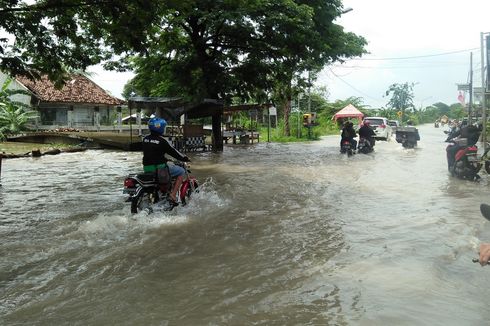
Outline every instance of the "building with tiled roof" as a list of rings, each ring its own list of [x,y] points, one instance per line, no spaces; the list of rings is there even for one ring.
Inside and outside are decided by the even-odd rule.
[[[126,102],[113,96],[99,86],[87,77],[74,73],[61,89],[57,89],[54,84],[45,76],[38,80],[34,80],[24,77],[16,77],[10,87],[27,90],[30,95],[24,95],[20,101],[29,105],[40,114],[37,124],[39,128],[46,129],[64,127],[83,129],[99,129],[101,125],[111,125],[116,115],[116,111],[121,111],[120,109]],[[4,80],[8,77],[2,74],[0,77],[0,81]]]

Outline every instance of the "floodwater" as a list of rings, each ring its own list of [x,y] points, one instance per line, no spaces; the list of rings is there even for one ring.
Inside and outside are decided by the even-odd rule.
[[[479,215],[479,203],[490,202],[488,177],[483,171],[481,183],[453,179],[446,171],[444,135],[441,128],[420,126],[421,141],[416,149],[407,150],[395,141],[377,142],[375,153],[347,157],[338,153],[339,137],[326,137],[320,141],[300,144],[267,144],[226,146],[224,153],[192,153],[193,172],[203,185],[189,206],[169,212],[132,216],[121,190],[124,176],[140,169],[141,153],[96,150],[36,158],[3,160],[0,194],[0,325],[486,325],[490,319],[488,307],[490,270],[470,261],[477,256],[479,242],[490,241],[490,224]]]

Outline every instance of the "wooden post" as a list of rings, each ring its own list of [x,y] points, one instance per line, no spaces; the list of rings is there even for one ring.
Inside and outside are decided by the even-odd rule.
[[[0,187],[1,185],[1,172],[3,155],[4,154],[0,153]]]
[[[121,106],[118,106],[117,109],[117,120],[119,133],[122,133],[122,110]]]
[[[137,111],[136,118],[136,123],[138,126],[138,135],[141,136],[142,134],[142,129],[141,112],[141,108],[137,108],[136,113]]]
[[[94,108],[94,123],[96,127],[97,132],[100,132],[100,115],[99,108],[100,107],[96,106]]]
[[[73,128],[73,121],[74,109],[73,104],[72,107],[71,105],[67,111],[67,124],[68,128]]]

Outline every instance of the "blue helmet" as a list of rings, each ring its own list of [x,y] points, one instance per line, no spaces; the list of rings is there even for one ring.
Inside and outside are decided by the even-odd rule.
[[[164,133],[167,123],[165,119],[154,117],[156,118],[151,118],[148,122],[148,124],[149,130],[157,133],[161,135]]]

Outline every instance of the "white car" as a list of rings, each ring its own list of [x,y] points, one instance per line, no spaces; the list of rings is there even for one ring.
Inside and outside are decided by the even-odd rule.
[[[376,133],[375,139],[381,139],[388,140],[391,136],[393,132],[392,128],[389,124],[387,118],[381,117],[366,117],[363,119],[363,123],[369,120],[370,126]]]
[[[388,124],[392,127],[392,131],[395,132],[397,127],[400,127],[400,125],[398,121],[396,120],[388,120]]]

